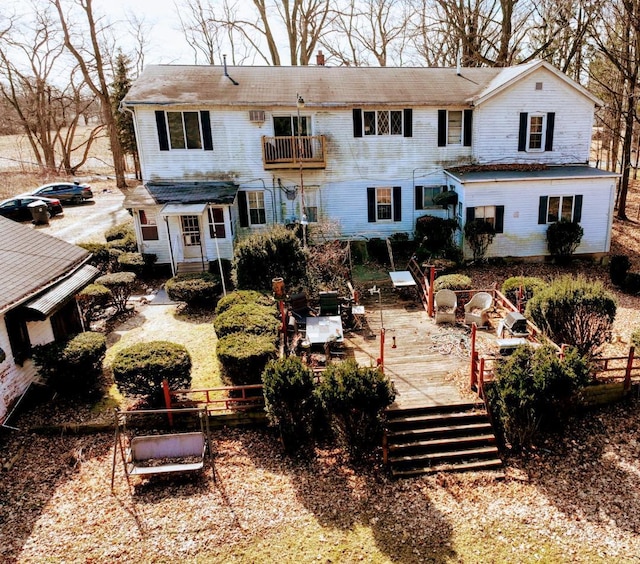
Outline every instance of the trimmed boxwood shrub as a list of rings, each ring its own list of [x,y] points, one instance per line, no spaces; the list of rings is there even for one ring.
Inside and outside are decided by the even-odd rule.
[[[339,442],[346,447],[353,459],[361,459],[370,454],[381,444],[384,411],[395,399],[396,392],[390,380],[381,370],[370,367],[360,367],[353,358],[341,363],[330,364],[324,372],[317,392],[332,429]]]
[[[107,243],[109,249],[114,250],[118,250],[124,252],[137,252],[137,241],[134,233],[132,232],[126,235],[125,237],[112,240]]]
[[[200,273],[191,273],[179,274],[165,282],[165,289],[170,299],[176,301],[185,302],[190,305],[210,303],[216,300],[220,293],[221,289],[221,284],[220,277],[211,273],[205,272]]]
[[[33,352],[33,358],[41,376],[56,390],[64,393],[85,392],[95,387],[102,370],[102,363],[106,353],[106,338],[103,334],[89,331],[77,335],[66,342],[61,343],[55,342],[34,347]]]
[[[460,274],[449,274],[437,277],[434,283],[434,291],[438,291],[442,289],[449,289],[454,291],[459,290],[470,290],[472,287],[472,282],[470,277]]]
[[[535,294],[544,288],[548,285],[545,281],[536,277],[514,276],[505,280],[501,287],[501,291],[513,304],[517,304],[518,298],[518,293],[522,286],[523,292],[523,302],[525,302],[532,298]]]
[[[103,273],[107,273],[113,270],[114,265],[117,261],[117,256],[115,256],[111,248],[105,243],[82,242],[77,245],[91,253],[89,263],[99,269]]]
[[[608,340],[617,309],[615,298],[599,281],[593,282],[580,277],[565,276],[555,280],[545,288],[539,291],[527,304],[525,315],[542,330],[544,334],[557,344],[567,344],[575,346],[582,355],[593,355]]]
[[[625,277],[623,287],[624,291],[632,294],[636,294],[640,293],[640,273],[636,272],[629,272]]]
[[[236,290],[221,298],[216,305],[215,313],[219,315],[233,306],[243,304],[253,304],[267,306],[273,306],[274,303],[273,299],[269,296],[254,290]]]
[[[221,338],[234,333],[243,332],[255,335],[264,335],[269,337],[274,340],[278,333],[280,323],[275,316],[275,308],[254,304],[239,304],[231,307],[216,317],[214,321],[214,328],[218,337]]]
[[[133,272],[116,272],[99,277],[94,283],[100,284],[108,288],[111,293],[111,302],[117,312],[122,312],[126,310],[127,302],[135,288],[136,276]]]
[[[610,278],[613,284],[617,286],[623,286],[628,272],[631,266],[631,261],[627,255],[613,255],[610,260],[609,267]]]
[[[115,357],[112,363],[113,376],[119,390],[124,394],[144,396],[151,400],[155,404],[160,404],[163,398],[162,381],[166,379],[171,390],[187,388],[191,385],[191,371],[192,363],[190,355],[186,348],[182,345],[166,341],[153,341],[135,344],[120,351]]]
[[[76,299],[82,313],[86,325],[89,325],[95,318],[97,313],[103,310],[110,301],[112,296],[111,292],[105,285],[95,283],[87,286],[76,295]]]
[[[224,377],[233,385],[261,384],[261,376],[268,361],[277,357],[277,349],[273,338],[265,335],[257,335],[245,333],[234,333],[217,340],[216,353],[221,365]]]
[[[292,356],[281,359],[272,360],[268,362],[262,375],[263,386],[266,410],[270,423],[279,429],[285,449],[289,452],[296,452],[299,448],[307,446],[311,443],[318,406],[315,390],[315,381],[312,370],[303,363],[299,357]]]
[[[137,276],[141,275],[145,267],[145,262],[141,253],[135,252],[123,252],[118,256],[117,260],[120,270],[130,272],[134,272]]]

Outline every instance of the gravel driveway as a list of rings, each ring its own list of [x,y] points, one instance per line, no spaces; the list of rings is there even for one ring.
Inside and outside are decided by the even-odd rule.
[[[50,219],[49,225],[33,226],[37,229],[71,243],[88,242],[104,242],[104,232],[109,228],[125,221],[131,216],[122,206],[124,198],[123,192],[116,188],[115,182],[106,182],[92,183],[94,199],[79,205],[65,205],[63,214]]]

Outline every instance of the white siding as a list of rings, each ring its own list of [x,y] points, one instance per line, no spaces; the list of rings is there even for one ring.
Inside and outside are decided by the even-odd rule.
[[[473,129],[473,156],[478,163],[514,162],[539,162],[560,164],[573,163],[587,163],[589,159],[594,109],[594,103],[545,69],[539,69],[503,92],[483,103],[474,110]],[[519,117],[521,112],[546,114],[555,111],[555,121],[553,150],[549,152],[518,152]],[[536,83],[542,83],[542,90],[536,90]]]
[[[10,410],[15,403],[33,381],[37,380],[37,373],[33,362],[29,360],[25,361],[22,366],[16,365],[14,362],[10,346],[3,315],[0,315],[0,346],[6,354],[5,360],[0,363],[0,422],[4,421]]]
[[[504,205],[504,233],[496,235],[487,252],[487,257],[536,257],[548,254],[546,243],[547,224],[538,224],[539,196],[583,195],[581,226],[584,230],[584,236],[575,254],[596,254],[609,252],[612,213],[615,184],[611,177],[602,179],[554,180],[541,181],[469,183],[461,191],[465,209],[469,207]],[[471,258],[470,250],[465,248],[465,257]]]

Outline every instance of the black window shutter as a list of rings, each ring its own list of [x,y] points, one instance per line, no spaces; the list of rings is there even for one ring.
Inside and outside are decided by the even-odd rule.
[[[415,210],[420,210],[424,209],[423,191],[423,187],[421,186],[415,186]]]
[[[242,191],[238,191],[238,204],[240,224],[241,227],[249,227],[248,207],[247,198],[246,192]]]
[[[466,210],[466,221],[467,223],[474,220],[475,218],[475,208],[473,207],[467,207]]]
[[[362,111],[358,108],[354,108],[352,112],[353,114],[353,137],[363,137]]]
[[[396,185],[393,189],[393,221],[398,222],[402,220],[401,199],[401,187]]]
[[[464,121],[463,128],[464,126],[463,137],[463,146],[472,146],[472,124],[473,110],[468,109],[464,111]]]
[[[203,146],[204,150],[213,150],[212,137],[210,118],[209,111],[200,111],[201,124],[202,128],[203,142]]]
[[[368,222],[376,222],[376,191],[374,187],[367,187],[367,200],[368,218]]]
[[[555,112],[551,112],[547,114],[546,128],[545,143],[545,151],[553,151],[554,124],[555,125]]]
[[[547,224],[547,208],[548,196],[540,196],[539,203],[538,220],[538,224]]]
[[[529,114],[523,111],[520,115],[519,133],[518,142],[518,151],[526,151],[527,141],[528,115]]]
[[[500,205],[495,207],[495,233],[504,233],[504,205]]]
[[[412,109],[403,109],[404,127],[404,137],[412,137]]]
[[[573,221],[577,223],[579,223],[581,220],[582,209],[583,197],[582,195],[576,195],[575,197],[573,217]]]
[[[159,145],[160,151],[169,151],[169,146],[166,123],[165,112],[163,111],[155,111],[156,122],[158,135]]]
[[[446,132],[447,110],[438,110],[438,146],[441,147],[446,146]]]

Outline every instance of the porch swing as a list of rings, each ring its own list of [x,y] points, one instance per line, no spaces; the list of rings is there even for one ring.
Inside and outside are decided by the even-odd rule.
[[[116,462],[118,451],[123,464],[125,476],[129,485],[131,476],[146,476],[176,473],[191,473],[201,471],[205,468],[205,460],[208,460],[215,482],[215,471],[213,466],[210,431],[206,408],[185,408],[179,409],[116,410],[114,446],[111,482],[111,490],[114,488]],[[152,416],[167,415],[171,427],[173,423],[173,417],[185,414],[196,414],[199,421],[199,431],[178,432],[163,434],[135,436],[127,423],[133,418],[138,417],[147,418]]]

